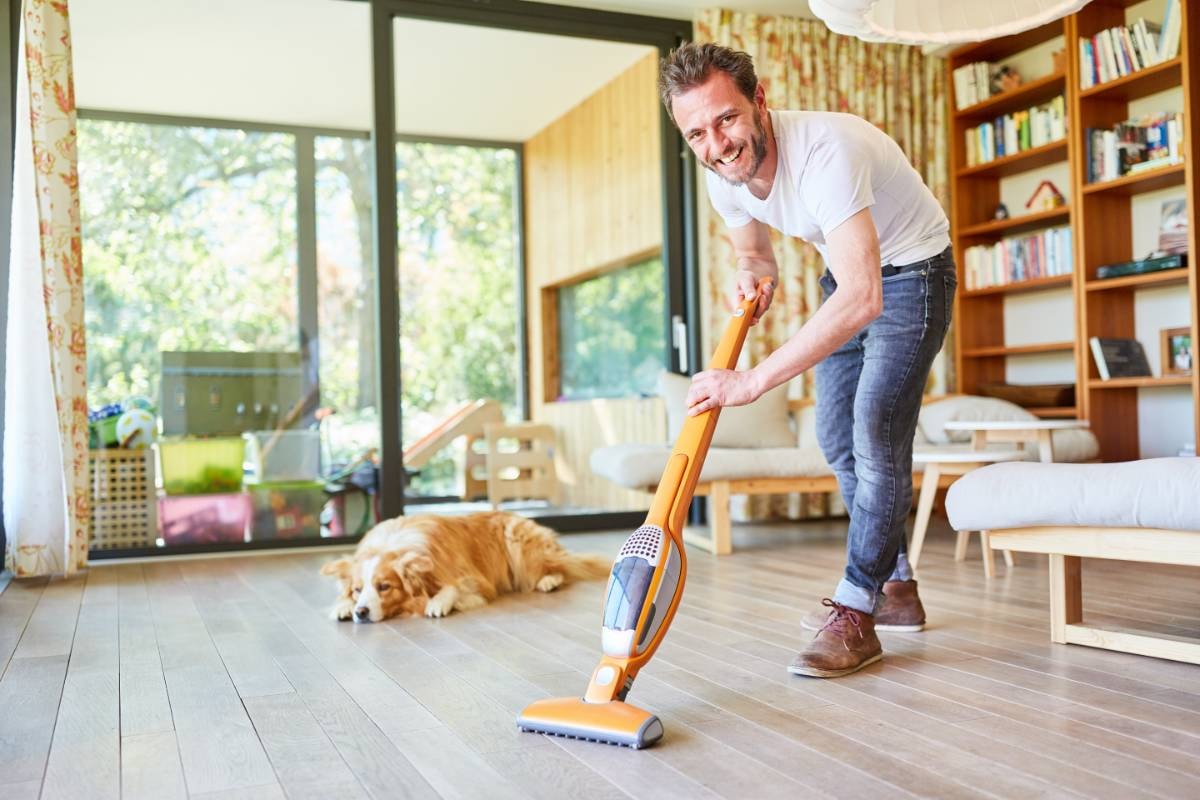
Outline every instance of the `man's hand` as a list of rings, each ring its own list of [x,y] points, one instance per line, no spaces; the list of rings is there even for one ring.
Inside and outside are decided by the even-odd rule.
[[[748,269],[739,269],[735,275],[735,286],[733,300],[734,308],[739,307],[745,300],[757,297],[758,301],[753,312],[751,325],[755,325],[770,307],[773,298],[776,282],[771,280],[761,292],[758,289],[758,283],[761,277]]]
[[[759,297],[752,316],[752,325],[756,324],[769,307],[779,282],[779,275],[769,237],[769,229],[764,223],[753,221],[743,226],[729,230],[730,237],[738,267],[734,280],[734,286],[732,295],[733,307],[737,308],[746,298]],[[758,281],[768,277],[773,281],[769,289],[761,293],[757,289]]]
[[[763,392],[753,371],[738,372],[733,370],[713,369],[700,372],[693,376],[687,397],[687,412],[690,417],[718,407],[738,406],[750,403],[757,399]]]

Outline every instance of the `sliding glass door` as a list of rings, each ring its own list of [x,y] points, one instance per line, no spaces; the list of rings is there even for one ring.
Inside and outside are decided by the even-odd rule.
[[[380,258],[383,322],[390,337],[394,318],[397,352],[383,354],[385,368],[395,360],[399,385],[387,386],[401,417],[390,456],[385,421],[384,502],[399,492],[406,512],[456,513],[494,507],[555,520],[560,527],[594,524],[614,512],[644,512],[649,496],[598,475],[589,461],[606,445],[648,439],[666,445],[665,415],[654,396],[659,375],[687,361],[671,322],[685,319],[683,187],[677,135],[665,124],[655,90],[657,60],[681,31],[663,21],[542,6],[534,16],[526,4],[415,3],[377,3],[374,13],[376,130],[394,131],[403,141],[385,154],[382,135],[376,137],[375,159],[396,175],[395,251]],[[392,213],[379,205],[381,237]]]

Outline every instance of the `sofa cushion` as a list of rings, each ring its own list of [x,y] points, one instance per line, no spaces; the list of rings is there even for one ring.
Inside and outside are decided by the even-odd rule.
[[[712,447],[740,448],[780,448],[795,447],[797,440],[789,421],[787,387],[786,383],[767,392],[753,403],[743,406],[726,407],[721,410],[711,444]],[[686,397],[691,381],[688,377],[665,371],[659,374],[657,390],[664,403],[668,417],[668,435],[670,443],[676,441],[686,418]]]
[[[1200,482],[1200,457],[1160,458],[1109,464],[1051,464],[1020,462],[995,464],[972,471],[955,482],[947,492],[946,509],[951,524],[957,530],[986,530],[1038,526],[1146,527],[1200,532],[1200,504],[1196,500]]]
[[[945,444],[953,441],[968,442],[971,438],[970,431],[946,431],[944,427],[947,422],[956,421],[970,422],[987,421],[1021,421],[1038,419],[1034,414],[1010,402],[996,398],[965,395],[950,397],[924,404],[919,414],[918,426],[928,441],[933,444]]]
[[[966,430],[946,431],[945,424],[954,421],[969,422],[992,421],[1030,421],[1039,419],[1034,414],[1016,404],[997,398],[963,395],[934,401],[924,404],[919,415],[916,443],[920,447],[922,435],[928,444],[937,446],[952,443],[966,443],[971,441],[972,433]],[[1085,429],[1067,429],[1051,431],[1055,462],[1077,463],[1095,460],[1099,455],[1099,445],[1094,433]],[[1036,447],[1027,446],[1031,459],[1036,459]]]
[[[748,449],[711,447],[708,452],[700,476],[702,481],[781,477],[823,477],[834,474],[818,449],[793,447]],[[658,483],[673,448],[663,445],[637,444],[624,444],[598,448],[591,453],[589,463],[594,473],[627,488],[644,489]]]

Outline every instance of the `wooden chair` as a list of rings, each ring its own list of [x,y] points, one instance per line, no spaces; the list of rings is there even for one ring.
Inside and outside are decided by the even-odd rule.
[[[512,499],[544,499],[553,504],[558,502],[559,489],[555,467],[555,429],[550,425],[526,422],[513,424],[491,423],[484,426],[486,445],[485,466],[488,500],[494,509],[498,509],[501,502]]]

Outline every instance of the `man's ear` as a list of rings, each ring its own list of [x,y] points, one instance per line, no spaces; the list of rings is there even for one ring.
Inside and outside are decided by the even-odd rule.
[[[335,576],[339,579],[345,581],[350,580],[352,572],[352,560],[346,556],[333,561],[328,562],[321,567],[320,572],[322,575]]]

